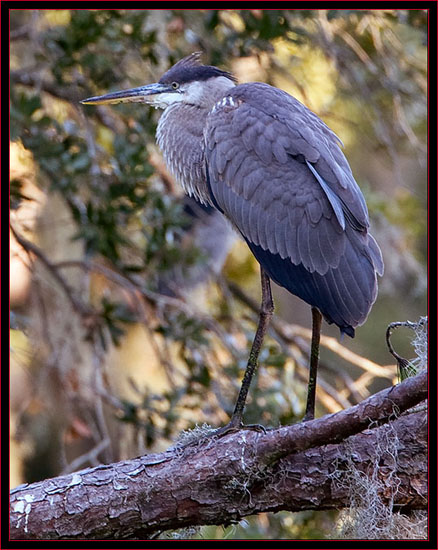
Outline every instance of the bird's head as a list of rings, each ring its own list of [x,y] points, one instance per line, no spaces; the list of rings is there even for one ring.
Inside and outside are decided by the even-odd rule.
[[[91,97],[81,101],[81,103],[94,105],[109,104],[114,104],[122,102],[137,102],[149,104],[157,108],[165,109],[176,103],[183,103],[206,108],[211,108],[217,100],[224,95],[227,90],[235,85],[236,79],[229,73],[215,67],[201,64],[200,60],[201,52],[195,52],[179,61],[166,72],[157,83],[150,84],[131,89],[114,92],[101,96]]]

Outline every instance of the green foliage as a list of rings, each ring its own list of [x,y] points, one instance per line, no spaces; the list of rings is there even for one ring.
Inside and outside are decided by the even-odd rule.
[[[197,319],[189,317],[184,312],[171,312],[169,317],[166,319],[167,323],[166,325],[162,325],[157,328],[157,332],[160,332],[164,336],[175,341],[179,341],[183,342],[185,346],[197,348],[198,346],[207,344],[207,341],[203,334],[204,327]]]
[[[106,332],[102,329],[106,327],[113,343],[116,345],[120,345],[120,338],[125,334],[124,325],[129,323],[133,323],[136,319],[132,312],[125,303],[110,302],[106,297],[103,297],[101,304],[102,308],[100,313],[102,323],[100,327],[99,334],[103,348],[107,349],[107,344],[105,340],[105,336]]]
[[[178,266],[183,271],[198,263],[203,263],[206,259],[196,247],[190,246],[182,246],[181,241],[189,228],[190,220],[184,212],[182,204],[170,197],[154,191],[148,193],[147,206],[140,217],[142,234],[145,238],[145,244],[143,260],[149,271],[149,285],[155,289],[160,287],[160,276]]]
[[[56,57],[57,62],[53,69],[53,74],[58,84],[69,83],[73,70],[78,69],[85,72],[84,77],[95,84],[104,87],[115,85],[125,77],[122,64],[114,63],[114,56],[122,57],[126,50],[124,40],[129,38],[130,46],[136,49],[143,58],[155,60],[151,47],[155,40],[156,31],[145,32],[143,26],[147,13],[140,10],[73,10],[69,13],[71,17],[67,33],[63,27],[49,28],[43,38],[46,50]]]

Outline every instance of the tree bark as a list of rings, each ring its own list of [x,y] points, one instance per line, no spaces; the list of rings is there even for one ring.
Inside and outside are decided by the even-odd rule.
[[[373,396],[354,407],[319,419],[262,433],[244,430],[221,437],[204,437],[185,446],[177,445],[160,454],[149,455],[118,463],[90,468],[68,475],[18,487],[11,492],[10,539],[129,539],[150,538],[164,530],[204,524],[229,524],[255,513],[281,510],[338,509],[349,506],[349,491],[344,482],[353,459],[356,469],[368,474],[379,462],[379,478],[398,481],[393,504],[406,510],[427,508],[427,412],[426,408],[401,414],[427,398],[427,372],[422,373]],[[385,452],[382,442],[390,440],[394,443],[398,453]],[[381,498],[388,500],[388,495],[383,489]]]

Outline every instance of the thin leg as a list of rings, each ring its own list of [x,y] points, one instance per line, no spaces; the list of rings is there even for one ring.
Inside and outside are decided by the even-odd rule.
[[[309,378],[306,409],[304,420],[306,421],[314,419],[317,372],[319,357],[320,337],[322,320],[322,316],[318,309],[312,307],[312,335],[310,359]]]
[[[261,267],[261,277],[262,299],[258,325],[250,353],[245,373],[242,382],[241,388],[238,396],[233,414],[228,425],[218,430],[217,434],[223,434],[235,429],[242,427],[242,423],[243,413],[250,385],[257,366],[258,359],[266,332],[273,313],[274,308],[269,277]]]

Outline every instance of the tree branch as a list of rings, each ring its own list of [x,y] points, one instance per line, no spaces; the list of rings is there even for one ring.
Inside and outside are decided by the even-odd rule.
[[[36,88],[38,90],[42,90],[57,98],[71,102],[76,105],[83,99],[84,92],[82,87],[81,89],[76,81],[73,85],[57,85],[42,77],[39,70],[32,71],[23,69],[21,70],[13,70],[10,74],[11,83],[18,84],[28,87]]]
[[[11,223],[10,227],[12,234],[18,243],[29,255],[37,257],[51,274],[60,286],[72,306],[73,310],[85,318],[92,317],[96,317],[97,313],[89,306],[76,297],[73,290],[64,278],[59,272],[56,266],[48,259],[40,248],[17,232]]]
[[[382,438],[394,437],[399,451],[396,463],[390,453],[379,455],[379,467],[383,473],[390,465],[399,481],[394,504],[406,509],[425,508],[427,489],[427,414],[423,410],[397,416],[427,398],[427,373],[423,372],[377,394],[349,409],[311,421],[269,431],[265,434],[244,430],[220,438],[206,437],[184,446],[178,444],[163,453],[83,470],[73,474],[19,487],[11,491],[10,533],[12,539],[61,539],[149,538],[166,529],[175,529],[190,525],[225,524],[238,521],[245,516],[266,511],[342,508],[349,505],[348,491],[342,485],[343,468],[347,471],[347,458],[353,457],[360,470],[367,473],[376,461],[375,453]]]

